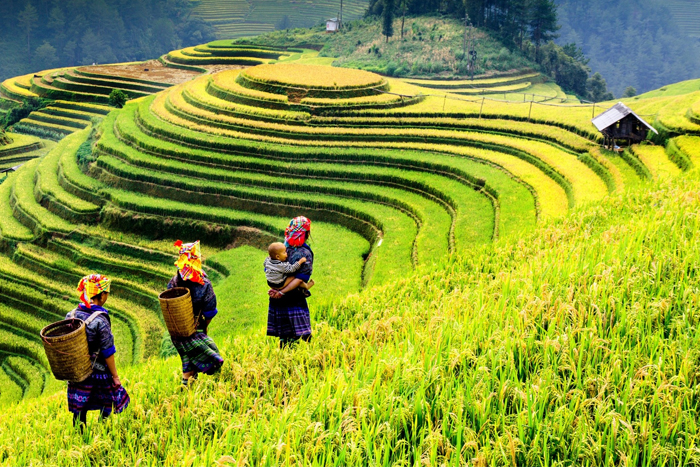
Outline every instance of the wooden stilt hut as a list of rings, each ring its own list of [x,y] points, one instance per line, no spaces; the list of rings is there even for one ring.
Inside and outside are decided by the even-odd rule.
[[[604,145],[607,148],[614,149],[616,145],[617,140],[622,140],[626,142],[628,146],[632,144],[636,144],[646,139],[648,131],[652,131],[658,135],[658,131],[655,129],[623,103],[619,103],[592,119],[593,125],[605,136]]]

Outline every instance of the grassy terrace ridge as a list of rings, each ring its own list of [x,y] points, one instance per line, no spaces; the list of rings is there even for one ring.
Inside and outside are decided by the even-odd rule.
[[[499,77],[491,78],[459,79],[429,79],[407,78],[403,79],[408,83],[428,88],[437,89],[483,88],[488,88],[508,86],[524,83],[530,83],[540,81],[545,78],[540,73],[524,71],[522,73]]]
[[[548,173],[567,190],[572,189],[557,171],[566,169],[563,160],[551,158],[546,155],[557,149],[545,145],[540,147],[537,143],[522,145],[515,139],[492,137],[478,134],[442,132],[438,130],[411,131],[410,136],[400,130],[368,129],[357,130],[344,128],[343,129],[317,128],[309,129],[297,127],[286,128],[272,123],[257,124],[252,122],[246,127],[262,134],[255,138],[264,141],[284,142],[289,143],[289,139],[301,138],[304,134],[314,138],[323,138],[325,145],[338,146],[342,143],[326,140],[333,139],[343,140],[343,145],[355,146],[371,140],[373,145],[382,145],[384,141],[401,134],[403,139],[407,137],[437,143],[451,142],[456,138],[469,144],[498,150],[499,147],[507,147],[503,157],[507,159],[511,153],[515,159],[520,157]],[[222,116],[210,116],[207,112],[190,106],[184,102],[180,103],[176,87],[174,92],[157,96],[151,109],[161,117],[173,123],[185,126],[188,119],[197,124],[200,131],[242,138],[250,138],[243,132],[226,129],[214,131],[212,125],[222,127],[217,121],[225,122],[232,120]],[[581,196],[585,197],[590,196],[595,197],[597,193],[604,193],[606,189],[581,190]],[[309,145],[308,141],[293,142],[299,145]],[[572,202],[573,191],[569,191],[570,202]],[[165,103],[166,98],[171,105],[162,107]],[[591,170],[583,165],[582,171]],[[594,184],[598,176],[592,175]],[[228,126],[232,128],[243,129],[238,126]],[[557,168],[553,169],[549,164],[554,164]],[[577,184],[583,179],[579,179],[573,182]],[[534,152],[526,156],[527,151]],[[178,108],[185,111],[177,112]],[[580,164],[577,160],[572,163]],[[251,125],[258,125],[257,129]],[[231,122],[240,124],[244,122]],[[470,138],[474,143],[469,143]],[[263,124],[266,128],[260,128]]]
[[[2,134],[10,139],[10,143],[2,145],[0,145],[0,162],[3,159],[13,155],[30,152],[43,148],[43,144],[40,139],[33,136],[8,132]]]

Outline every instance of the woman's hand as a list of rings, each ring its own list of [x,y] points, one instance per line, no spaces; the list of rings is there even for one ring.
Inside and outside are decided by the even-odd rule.
[[[119,376],[115,375],[112,376],[113,384],[116,387],[118,387],[122,385],[120,380]]]
[[[269,289],[268,294],[271,298],[275,299],[279,299],[284,295],[281,291],[274,289],[270,288],[272,289]]]

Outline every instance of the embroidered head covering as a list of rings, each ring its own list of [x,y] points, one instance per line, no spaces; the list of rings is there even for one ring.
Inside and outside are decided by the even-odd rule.
[[[91,308],[90,300],[97,295],[104,292],[110,293],[110,288],[111,280],[102,274],[92,274],[82,278],[76,290],[81,293],[80,298],[81,302],[88,308]]]
[[[192,243],[183,244],[181,240],[174,242],[174,246],[179,248],[179,259],[174,263],[178,268],[180,275],[183,280],[189,280],[204,285],[204,278],[206,275],[203,271],[202,266],[200,244],[199,240]]]
[[[299,247],[303,245],[306,239],[306,233],[310,232],[311,225],[311,221],[307,218],[303,216],[299,216],[292,219],[289,225],[285,230],[285,246]]]

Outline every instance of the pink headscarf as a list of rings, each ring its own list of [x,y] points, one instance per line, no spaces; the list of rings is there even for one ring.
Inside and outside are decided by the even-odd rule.
[[[306,233],[310,232],[311,225],[311,221],[307,218],[303,216],[299,216],[292,219],[289,225],[285,230],[285,246],[299,247],[303,245],[307,237]]]

